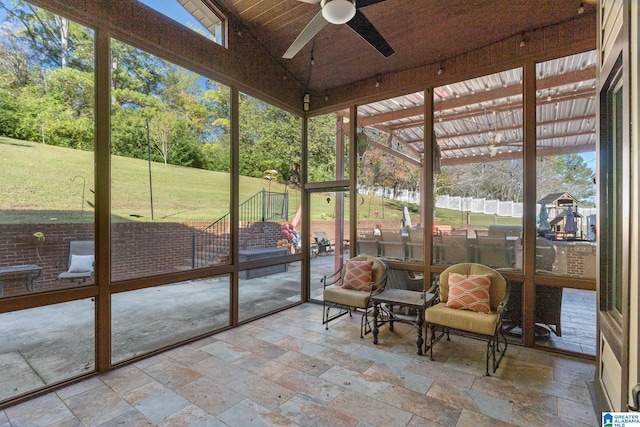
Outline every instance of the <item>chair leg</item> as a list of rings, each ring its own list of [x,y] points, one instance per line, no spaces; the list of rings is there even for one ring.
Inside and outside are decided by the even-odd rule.
[[[492,370],[494,374],[498,369],[502,359],[506,353],[507,349],[508,343],[505,336],[502,331],[499,327],[495,334],[487,343],[486,367],[486,371],[485,375],[490,377],[489,368],[489,361],[491,358],[492,364]],[[496,358],[496,352],[500,353],[499,357]]]
[[[364,335],[366,335],[371,332],[372,332],[371,322],[375,321],[375,319],[371,320],[369,320],[368,313],[371,308],[372,307],[369,307],[364,309],[365,311],[361,319],[361,334],[360,338],[364,338]]]
[[[492,359],[492,363],[495,373],[495,343],[494,338],[492,338],[487,341],[486,360],[486,369],[485,376],[490,376],[489,369],[489,360]]]
[[[323,319],[322,321],[325,326],[325,329],[328,330],[328,326],[329,322],[346,314],[349,314],[349,317],[352,317],[351,311],[351,307],[346,306],[339,304],[328,303],[323,300]],[[329,314],[331,308],[337,307],[339,311],[335,314],[331,316]]]
[[[328,330],[328,322],[329,306],[327,306],[326,301],[323,300],[323,324],[325,324],[325,329]]]
[[[430,360],[434,360],[433,357],[433,348],[437,342],[439,342],[446,334],[447,340],[450,340],[449,335],[449,329],[439,325],[433,324],[429,324],[426,326],[427,330],[427,343],[424,352],[429,351]],[[438,332],[438,328],[442,328],[440,332]],[[429,334],[429,329],[431,330]]]

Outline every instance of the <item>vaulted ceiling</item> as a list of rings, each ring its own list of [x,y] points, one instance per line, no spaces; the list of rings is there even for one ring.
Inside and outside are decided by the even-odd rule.
[[[528,32],[576,18],[581,2],[585,13],[595,15],[595,6],[587,2],[568,0],[387,0],[377,3],[373,0],[357,0],[355,5],[375,3],[361,8],[361,12],[375,27],[396,52],[386,59],[347,25],[328,24],[291,59],[282,59],[283,55],[299,34],[321,9],[319,3],[313,4],[314,0],[215,0],[216,5],[235,22],[240,22],[273,58],[277,59],[310,92],[320,92],[374,76],[415,67],[468,52],[510,37],[521,35],[526,38]]]
[[[369,87],[374,96],[379,86],[392,87],[400,74],[412,69],[417,73],[431,71],[437,77],[459,57],[474,51],[477,63],[489,64],[493,59],[476,58],[487,54],[502,58],[521,54],[534,36],[537,46],[564,42],[562,31],[545,33],[547,28],[579,19],[595,19],[595,1],[548,0],[356,0],[356,6],[394,50],[392,55],[385,57],[347,25],[325,24],[290,60],[282,57],[307,24],[317,25],[320,3],[316,0],[217,0],[217,4],[234,22],[238,22],[251,33],[265,51],[295,78],[312,95],[314,106],[334,95],[335,89],[349,94],[349,86]],[[442,164],[453,164],[521,158],[523,146],[523,69],[517,68],[458,81],[445,78],[441,86],[434,86],[434,132]],[[595,99],[596,53],[592,51],[539,63],[537,67],[537,155],[578,153],[595,150]],[[373,100],[358,107],[358,125],[361,131],[380,130],[394,138],[370,139],[378,147],[417,165],[424,150],[424,93],[420,90]],[[338,112],[348,118],[348,109]],[[567,40],[577,34],[566,34]],[[593,40],[593,33],[584,35]]]

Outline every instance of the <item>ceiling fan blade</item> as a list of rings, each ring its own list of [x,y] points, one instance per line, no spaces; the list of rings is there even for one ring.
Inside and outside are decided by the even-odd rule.
[[[382,36],[368,19],[357,9],[355,16],[346,24],[350,27],[385,57],[389,57],[395,52],[393,49]]]
[[[317,35],[319,31],[323,29],[328,23],[322,14],[321,9],[302,31],[283,55],[283,58],[287,59],[291,59],[312,39]]]
[[[356,6],[358,9],[364,7],[379,3],[386,1],[387,0],[356,0]],[[302,1],[307,1],[305,0],[299,0]]]

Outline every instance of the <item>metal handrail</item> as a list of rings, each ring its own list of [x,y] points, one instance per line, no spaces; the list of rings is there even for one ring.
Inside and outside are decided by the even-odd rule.
[[[199,268],[211,264],[222,263],[220,256],[229,252],[230,244],[230,213],[227,214],[210,224],[201,231],[192,233],[192,247],[191,268]],[[254,223],[278,220],[286,221],[288,217],[288,193],[278,193],[263,190],[246,200],[239,207],[239,217],[240,237],[243,238],[243,231],[251,228]]]

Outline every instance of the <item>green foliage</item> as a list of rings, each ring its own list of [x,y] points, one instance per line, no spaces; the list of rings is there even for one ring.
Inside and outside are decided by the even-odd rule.
[[[335,180],[336,176],[335,164],[336,164],[336,114],[327,114],[320,116],[311,118],[308,122],[308,155],[309,159],[308,176],[309,182],[319,182]],[[347,152],[347,146],[345,146],[345,152]]]
[[[301,160],[301,129],[300,118],[275,107],[248,96],[242,96],[240,107],[240,175],[262,177],[265,170],[274,169],[278,171],[278,180],[300,182],[299,167]]]
[[[559,155],[542,158],[539,164],[538,169],[545,186],[540,192],[542,197],[549,193],[558,192],[568,192],[583,203],[595,204],[596,189],[592,179],[594,171],[589,168],[584,158],[578,154],[570,154],[568,155]]]

